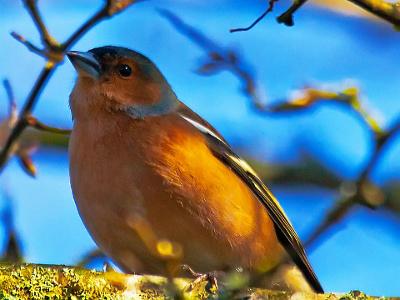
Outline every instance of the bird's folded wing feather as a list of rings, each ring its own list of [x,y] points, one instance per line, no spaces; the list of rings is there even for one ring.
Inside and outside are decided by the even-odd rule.
[[[184,105],[179,111],[179,115],[186,121],[199,130],[207,139],[208,145],[215,156],[217,157],[233,170],[248,186],[267,210],[269,215],[273,221],[276,229],[277,237],[310,284],[316,292],[324,292],[308,260],[303,247],[298,236],[279,203],[269,190],[263,183],[252,168],[243,160],[233,152],[231,148],[216,130],[212,126]]]

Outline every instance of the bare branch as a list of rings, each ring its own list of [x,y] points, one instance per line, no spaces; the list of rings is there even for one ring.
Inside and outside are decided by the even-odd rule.
[[[392,2],[381,0],[347,0],[350,2],[369,12],[379,18],[391,24],[397,28],[400,27],[400,2]],[[293,16],[296,11],[308,1],[306,0],[293,0],[292,5],[282,14],[277,18],[277,23],[282,23],[288,26],[294,26]],[[249,26],[245,28],[231,29],[230,32],[247,31],[251,29],[263,19],[268,13],[272,11],[274,3],[278,0],[270,0],[268,9]]]
[[[39,12],[37,5],[37,0],[23,0],[24,4],[28,11],[31,16],[34,23],[37,28],[41,38],[42,42],[45,46],[46,48],[50,48],[54,49],[58,47],[58,43],[50,34]]]
[[[288,26],[293,26],[294,24],[293,18],[293,14],[303,5],[305,4],[307,0],[294,0],[292,5],[287,11],[280,15],[277,19],[278,23],[282,23]]]
[[[90,18],[61,45],[51,36],[41,17],[38,9],[36,0],[23,0],[38,30],[44,45],[44,51],[28,42],[22,37],[14,33],[13,37],[20,41],[31,50],[38,54],[46,57],[47,61],[40,73],[23,106],[18,119],[3,147],[0,153],[0,171],[3,170],[11,151],[12,147],[17,141],[23,131],[29,125],[29,120],[32,111],[38,100],[40,94],[49,79],[59,64],[63,61],[66,51],[85,33],[99,22],[121,11],[130,5],[136,2],[135,0],[107,0],[102,8],[94,15]],[[38,127],[50,129],[42,124],[35,123]]]

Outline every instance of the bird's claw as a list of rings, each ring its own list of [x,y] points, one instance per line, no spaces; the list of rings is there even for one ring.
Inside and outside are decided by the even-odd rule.
[[[218,283],[217,276],[219,272],[215,271],[214,272],[202,273],[195,272],[190,266],[186,265],[182,265],[182,269],[188,272],[189,274],[195,278],[185,289],[189,292],[193,290],[194,290],[195,287],[204,282],[206,282],[205,290],[209,293],[210,293],[214,294],[218,289]]]

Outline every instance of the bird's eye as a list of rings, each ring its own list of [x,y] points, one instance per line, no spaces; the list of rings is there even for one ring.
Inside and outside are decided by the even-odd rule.
[[[119,66],[118,69],[119,74],[123,77],[129,77],[131,75],[132,71],[131,67],[129,65],[123,64]]]

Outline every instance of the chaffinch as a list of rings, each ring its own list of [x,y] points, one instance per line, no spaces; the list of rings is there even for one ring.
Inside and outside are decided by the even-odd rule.
[[[231,269],[239,267],[255,272],[264,272],[276,268],[285,257],[290,257],[292,266],[273,278],[272,284],[283,284],[286,289],[323,291],[309,262],[298,236],[278,202],[248,164],[233,152],[230,146],[214,128],[180,101],[160,71],[147,57],[126,48],[108,46],[93,49],[87,52],[68,52],[68,56],[78,73],[78,78],[70,97],[73,125],[69,148],[71,186],[78,210],[88,230],[99,247],[124,271],[157,274],[165,274],[165,262],[159,254],[163,252],[162,244],[171,247],[179,253],[179,261],[201,272]]]

